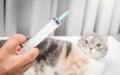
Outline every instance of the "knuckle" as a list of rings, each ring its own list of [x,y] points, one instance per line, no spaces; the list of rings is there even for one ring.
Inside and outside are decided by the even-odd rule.
[[[18,41],[18,42],[22,42],[26,40],[26,37],[22,34],[14,34],[12,37],[12,39]]]
[[[11,37],[16,38],[24,38],[25,40],[25,35],[21,34],[15,34]]]

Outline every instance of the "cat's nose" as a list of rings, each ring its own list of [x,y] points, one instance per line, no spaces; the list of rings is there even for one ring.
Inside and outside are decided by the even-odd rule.
[[[92,50],[92,48],[89,49]]]

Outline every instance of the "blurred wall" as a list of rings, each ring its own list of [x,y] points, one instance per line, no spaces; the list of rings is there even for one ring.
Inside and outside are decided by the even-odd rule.
[[[21,33],[26,35],[27,36],[32,36],[42,28],[44,27],[44,25],[48,23],[48,22],[51,18],[60,16],[64,11],[69,10],[70,12],[70,14],[62,21],[62,25],[54,32],[54,35],[79,35],[83,34],[87,32],[94,32],[107,35],[111,35],[116,34],[114,35],[120,34],[120,0],[0,0],[0,23],[0,36],[9,36],[15,33]]]

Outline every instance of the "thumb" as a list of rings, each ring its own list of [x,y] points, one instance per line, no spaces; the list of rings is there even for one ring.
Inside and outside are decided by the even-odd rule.
[[[23,54],[19,55],[19,59],[22,59],[17,62],[20,64],[17,64],[22,66],[23,66],[32,61],[38,56],[39,52],[38,48],[34,48],[29,51]],[[23,65],[21,65],[21,64],[22,64]]]

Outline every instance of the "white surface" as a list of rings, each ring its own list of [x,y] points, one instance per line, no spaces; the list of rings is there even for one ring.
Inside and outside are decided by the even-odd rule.
[[[114,38],[111,36],[108,37],[108,42],[109,50],[107,55],[105,59],[106,65],[105,74],[103,75],[120,75],[120,59],[119,61],[120,55],[120,42],[119,42]],[[73,37],[69,36],[71,37],[67,36],[68,37],[64,36],[66,37],[55,37],[53,38],[64,40],[70,41],[74,43],[78,43],[77,42],[79,38],[80,37]],[[33,71],[33,68],[31,68],[27,73],[26,71],[25,75],[35,75]]]
[[[120,75],[120,58],[119,60],[120,56],[120,42],[119,42],[114,38],[112,37],[108,37],[108,42],[109,50],[105,60],[107,64],[106,69],[105,75]]]

